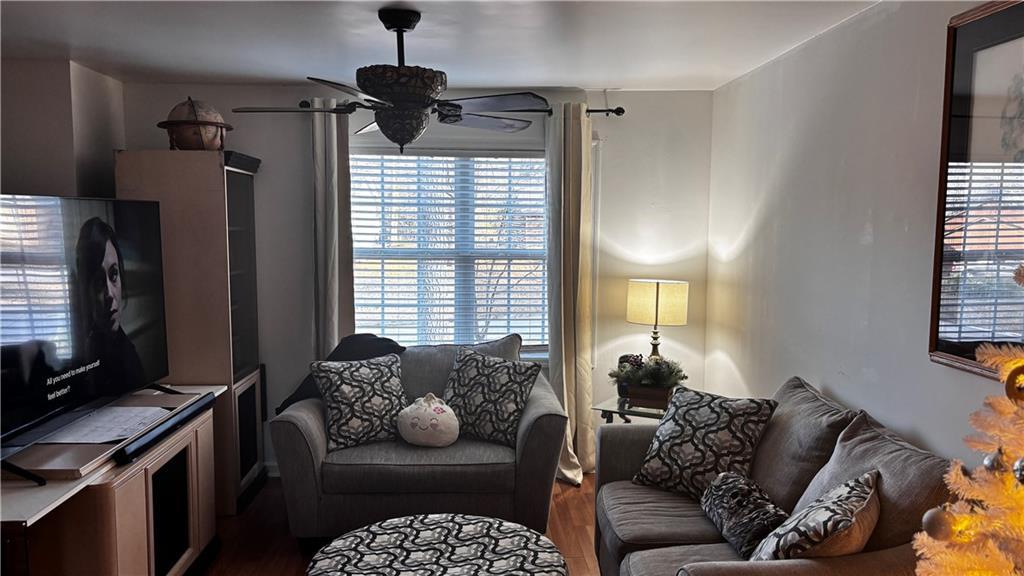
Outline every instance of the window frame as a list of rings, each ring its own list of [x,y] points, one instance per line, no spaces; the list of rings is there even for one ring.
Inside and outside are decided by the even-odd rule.
[[[979,51],[1020,37],[1013,20],[1021,17],[1022,6],[1003,3],[989,2],[952,17],[947,28],[947,51],[941,143],[939,170],[932,283],[931,318],[929,337],[929,357],[931,361],[985,377],[998,380],[998,375],[995,370],[980,363],[974,357],[974,349],[984,341],[965,342],[955,348],[949,343],[940,342],[941,311],[943,267],[951,262],[945,259],[947,191],[951,166],[965,162],[982,162],[986,160],[969,158],[969,137],[971,117],[974,54]]]
[[[492,149],[476,149],[433,147],[417,147],[415,148],[406,148],[404,155],[411,156],[471,158],[528,158],[544,160],[546,165],[546,154],[544,150],[518,149],[514,150]],[[550,329],[550,294],[551,272],[548,268],[546,272],[546,304],[548,319],[547,343],[541,344],[522,345],[521,354],[544,362],[548,355],[552,335]],[[348,151],[349,157],[357,155],[372,155],[391,156],[398,155],[398,151],[393,147],[381,146],[350,146]],[[546,216],[548,220],[548,237],[550,238],[551,222],[552,215],[550,198],[548,198],[549,188],[545,186],[546,199],[545,204]],[[550,254],[551,244],[549,239],[544,248],[545,265],[550,268]],[[462,268],[472,264],[475,257],[467,254],[460,259],[469,261],[462,263]],[[460,269],[459,258],[457,254],[453,259],[457,275]],[[456,334],[455,341],[459,342],[458,325],[454,329]],[[358,258],[355,247],[353,242],[353,259]],[[455,286],[461,285],[457,280]],[[458,226],[455,234],[458,236]]]

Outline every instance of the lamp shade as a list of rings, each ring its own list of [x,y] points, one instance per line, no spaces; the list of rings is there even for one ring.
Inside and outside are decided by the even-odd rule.
[[[680,281],[637,279],[630,279],[628,284],[626,321],[632,323],[656,326],[682,326],[687,324],[688,294],[688,282]]]

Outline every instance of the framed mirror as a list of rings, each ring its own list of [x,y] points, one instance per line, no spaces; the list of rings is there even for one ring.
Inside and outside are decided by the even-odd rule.
[[[974,351],[983,342],[1022,342],[1024,338],[1024,247],[1024,4],[1013,2],[990,2],[954,17],[948,27],[946,84],[933,283],[930,355],[934,361],[995,378],[994,372],[975,361]]]

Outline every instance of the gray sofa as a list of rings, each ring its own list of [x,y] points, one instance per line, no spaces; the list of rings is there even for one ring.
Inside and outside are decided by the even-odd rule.
[[[332,538],[352,529],[389,518],[422,513],[466,513],[512,520],[543,533],[546,529],[552,485],[566,426],[566,414],[543,373],[538,377],[519,424],[515,448],[464,438],[445,448],[414,447],[401,440],[377,442],[327,453],[323,401],[311,398],[293,404],[270,422],[271,434],[282,481],[291,533],[298,538]],[[441,398],[459,347],[455,346],[410,346],[401,356],[401,378],[410,401],[431,392]],[[498,341],[472,346],[481,353],[518,360],[521,339],[515,335]]]
[[[785,383],[774,396],[780,402],[757,448],[750,475],[778,505],[789,512],[837,484],[872,469],[879,469],[880,518],[864,552],[845,557],[751,562],[740,557],[703,512],[699,503],[686,497],[629,481],[639,470],[658,424],[613,424],[600,427],[597,436],[597,455],[595,547],[602,576],[865,576],[914,576],[915,557],[910,542],[924,512],[950,497],[942,479],[949,462],[910,445],[861,412],[850,411],[828,399],[798,377]]]

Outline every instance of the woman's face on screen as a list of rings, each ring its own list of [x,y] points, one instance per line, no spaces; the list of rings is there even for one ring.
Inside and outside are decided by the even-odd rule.
[[[102,262],[102,274],[97,274],[94,286],[95,292],[94,312],[96,325],[104,331],[115,332],[120,329],[120,314],[122,302],[122,280],[117,251],[111,242],[107,241]]]

